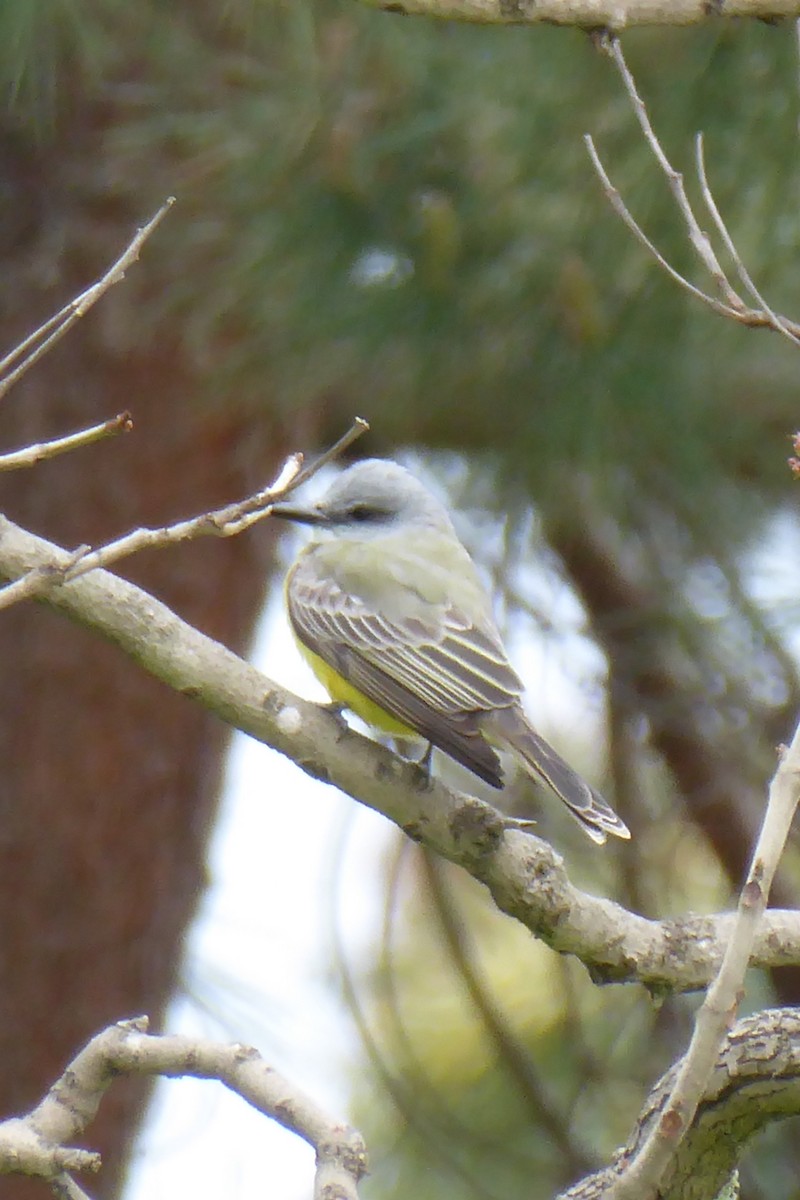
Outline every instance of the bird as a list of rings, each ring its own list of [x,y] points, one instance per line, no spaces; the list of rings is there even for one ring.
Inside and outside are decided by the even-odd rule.
[[[420,738],[452,758],[493,788],[502,790],[505,780],[498,750],[510,751],[528,777],[551,788],[594,843],[605,844],[608,835],[629,839],[630,831],[605,800],[535,730],[522,706],[523,684],[510,663],[479,571],[457,534],[446,506],[411,472],[393,460],[369,458],[342,469],[319,500],[303,506],[286,500],[272,505],[271,515],[312,527],[313,537],[286,573],[285,595],[290,626],[302,653],[338,708],[353,712],[374,729],[397,738]]]

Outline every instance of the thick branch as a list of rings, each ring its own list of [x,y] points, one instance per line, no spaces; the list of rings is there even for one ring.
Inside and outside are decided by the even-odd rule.
[[[658,1193],[663,1200],[714,1200],[738,1164],[750,1139],[771,1122],[800,1114],[800,1013],[792,1009],[767,1010],[738,1022],[726,1037],[711,1078],[691,1128],[679,1148]],[[617,1178],[662,1117],[669,1100],[680,1064],[676,1064],[656,1085],[644,1105],[629,1143],[616,1155],[614,1165],[587,1178],[560,1195],[556,1200],[599,1200],[607,1196]]]
[[[522,24],[545,23],[619,32],[634,25],[683,25],[703,23],[723,17],[747,17],[773,20],[782,17],[794,17],[800,14],[799,4],[779,0],[723,0],[712,5],[705,0],[607,0],[361,0],[371,7],[403,15],[420,15],[434,18],[485,24]]]
[[[487,804],[451,790],[381,746],[353,732],[329,712],[282,689],[224,647],[180,620],[171,610],[144,591],[105,571],[97,570],[71,582],[52,586],[45,602],[113,642],[148,671],[226,721],[291,758],[309,774],[326,781],[391,819],[417,841],[459,864],[487,886],[499,908],[518,919],[557,951],[579,956],[599,982],[640,981],[653,991],[684,991],[703,987],[715,975],[731,926],[732,916],[696,917],[661,922],[646,920],[611,902],[588,895],[570,884],[561,857],[547,844],[526,833],[506,829],[503,818]],[[0,577],[14,579],[30,571],[69,562],[69,553],[0,517]],[[767,914],[757,934],[752,962],[756,965],[771,966],[800,963],[800,913],[773,911]]]

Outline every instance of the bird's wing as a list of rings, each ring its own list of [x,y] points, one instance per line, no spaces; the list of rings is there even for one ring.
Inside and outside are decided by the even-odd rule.
[[[490,626],[480,628],[453,604],[431,605],[426,615],[409,615],[388,617],[363,598],[345,591],[332,579],[320,576],[308,559],[301,559],[290,575],[286,591],[290,621],[301,642],[341,674],[364,695],[493,786],[503,786],[498,757],[480,733],[479,718],[487,712],[517,704],[523,687],[509,664],[498,635]]]

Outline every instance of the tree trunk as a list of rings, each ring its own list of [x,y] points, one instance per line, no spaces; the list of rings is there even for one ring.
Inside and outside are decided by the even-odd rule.
[[[0,1114],[11,1114],[31,1106],[82,1042],[111,1020],[147,1012],[158,1027],[176,980],[183,935],[204,884],[203,855],[229,733],[186,699],[167,690],[110,647],[32,602],[0,613],[0,968]],[[204,407],[192,398],[197,387],[164,346],[116,359],[99,347],[91,317],[2,401],[2,438],[8,447],[70,430],[129,408],[135,417],[134,433],[0,479],[0,507],[14,519],[69,546],[100,541],[140,524],[162,524],[246,493],[267,477],[283,453],[266,420],[244,422],[229,406]],[[244,649],[263,597],[274,537],[265,525],[243,537],[194,543],[141,555],[122,569],[206,632],[239,651]],[[116,1195],[149,1084],[139,1079],[115,1085],[90,1132],[90,1145],[103,1154],[103,1173],[91,1184],[94,1197]],[[0,1180],[0,1198],[26,1200],[50,1194],[43,1183]]]

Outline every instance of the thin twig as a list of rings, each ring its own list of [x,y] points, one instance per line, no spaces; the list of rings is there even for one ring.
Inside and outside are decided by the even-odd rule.
[[[160,223],[175,201],[175,197],[169,197],[148,222],[138,230],[125,250],[98,281],[93,283],[34,331],[0,361],[0,400],[29,368],[49,351],[96,302],[116,283],[123,279],[126,269],[136,262],[142,246]],[[21,362],[12,370],[13,365],[21,358]]]
[[[704,1094],[723,1040],[735,1018],[745,974],[751,957],[755,935],[764,914],[772,883],[800,797],[800,727],[798,723],[790,746],[783,754],[770,785],[767,808],[746,881],[741,893],[734,926],[719,969],[696,1016],[694,1029],[688,1050],[678,1069],[668,1102],[636,1156],[608,1193],[609,1200],[647,1200],[655,1195],[658,1184],[692,1122]]]
[[[612,36],[606,40],[607,52],[615,64],[628,94],[636,117],[647,143],[667,180],[678,208],[685,222],[691,243],[697,255],[713,279],[728,304],[734,309],[743,310],[747,307],[731,285],[719,262],[708,237],[699,225],[685,191],[683,175],[671,165],[654,131],[645,105],[638,91],[635,80],[626,63],[619,38]]]
[[[590,158],[612,208],[661,267],[683,288],[721,315],[741,320],[743,315],[742,310],[728,305],[700,289],[681,274],[664,258],[635,219],[623,200],[619,191],[612,183],[602,163],[591,135],[585,133],[584,138]]]
[[[303,466],[292,482],[291,489],[285,489],[293,491],[305,483],[323,467],[340,456],[359,438],[369,430],[369,423],[361,417],[355,417],[350,429],[328,449],[307,466]]]
[[[51,1189],[59,1200],[91,1200],[91,1198],[85,1190],[79,1186],[75,1180],[67,1173],[64,1173],[49,1181]]]
[[[773,329],[796,345],[800,344],[800,325],[779,314],[769,306],[747,270],[715,202],[707,181],[703,159],[702,135],[698,133],[696,150],[698,176],[704,202],[726,249],[730,255],[740,282],[759,307],[750,307],[737,292],[721,265],[708,235],[701,227],[686,193],[683,175],[672,166],[654,130],[647,109],[628,66],[618,36],[605,33],[594,37],[595,44],[612,59],[622,80],[644,138],[667,182],[686,229],[690,243],[700,263],[713,280],[722,300],[697,287],[671,265],[644,232],[611,182],[590,135],[583,136],[593,166],[611,206],[640,243],[670,277],[681,287],[716,312],[746,326]],[[800,24],[797,37],[800,44]]]
[[[363,1048],[377,1079],[402,1118],[403,1126],[414,1134],[440,1164],[466,1185],[469,1193],[478,1200],[498,1200],[498,1194],[481,1184],[461,1161],[454,1147],[465,1135],[464,1123],[443,1102],[441,1092],[430,1079],[427,1066],[422,1063],[414,1048],[399,1009],[392,957],[386,940],[387,928],[385,924],[380,976],[387,987],[386,998],[392,1019],[391,1033],[397,1036],[404,1061],[396,1071],[388,1060],[388,1055],[381,1045],[387,1039],[374,1035],[370,1026],[367,1006],[362,1003],[342,939],[342,923],[333,904],[330,910],[330,929],[334,958],[345,1003],[357,1029]],[[325,891],[338,896],[341,892],[340,878],[345,860],[344,850],[351,822],[349,817],[340,827],[336,844],[330,856],[331,876]],[[491,1148],[486,1136],[473,1129],[469,1135],[484,1155]],[[504,1160],[508,1160],[510,1151],[507,1145],[503,1148]],[[392,922],[386,910],[383,916]]]
[[[28,573],[0,590],[0,610],[21,600],[45,593],[54,587],[73,580],[97,568],[106,567],[146,548],[161,547],[204,536],[228,537],[237,535],[269,515],[271,505],[310,479],[322,468],[368,430],[368,423],[361,418],[356,418],[347,433],[309,465],[303,467],[303,457],[300,453],[289,456],[272,484],[239,501],[162,528],[139,528],[95,550],[84,545],[72,552],[68,563],[55,563]]]
[[[88,445],[123,432],[130,432],[133,428],[133,420],[131,414],[126,411],[104,422],[47,442],[32,444],[20,450],[0,455],[0,472],[34,466],[40,462]]]
[[[740,280],[752,297],[768,317],[773,328],[796,346],[800,344],[800,327],[788,322],[771,308],[755,284],[745,266],[727,227],[720,213],[708,183],[705,165],[703,135],[701,131],[696,136],[696,156],[698,176],[704,201],[720,236],[733,262]]]
[[[561,1178],[574,1178],[578,1173],[586,1174],[597,1165],[573,1136],[566,1118],[553,1093],[548,1092],[527,1049],[515,1035],[496,1002],[476,963],[447,885],[444,866],[439,858],[423,850],[422,863],[441,931],[452,963],[481,1019],[483,1030],[497,1053],[497,1061],[513,1081],[534,1128],[542,1131],[558,1152]]]
[[[90,547],[85,545],[74,549],[63,562],[37,566],[18,578],[0,589],[0,610],[6,609],[23,600],[42,594],[55,584],[63,582],[66,573],[90,551]]]
[[[413,1080],[413,1094],[408,1102],[399,1092],[393,1092],[392,1097],[405,1121],[411,1122],[431,1153],[457,1175],[464,1176],[464,1168],[451,1153],[443,1153],[443,1146],[452,1147],[468,1141],[486,1162],[490,1154],[522,1171],[530,1170],[531,1160],[525,1150],[517,1150],[495,1130],[480,1128],[460,1117],[432,1076],[429,1063],[422,1057],[401,1011],[395,948],[393,942],[396,931],[395,918],[403,906],[399,892],[401,868],[413,849],[415,856],[411,866],[416,874],[416,848],[404,837],[389,862],[386,881],[383,925],[380,941],[380,957],[376,976],[381,986],[381,1000],[387,1005],[391,1039],[396,1040],[397,1052],[403,1056],[397,1070],[398,1077]],[[482,1196],[490,1200],[494,1194],[482,1188]],[[426,862],[434,859],[423,851]]]

